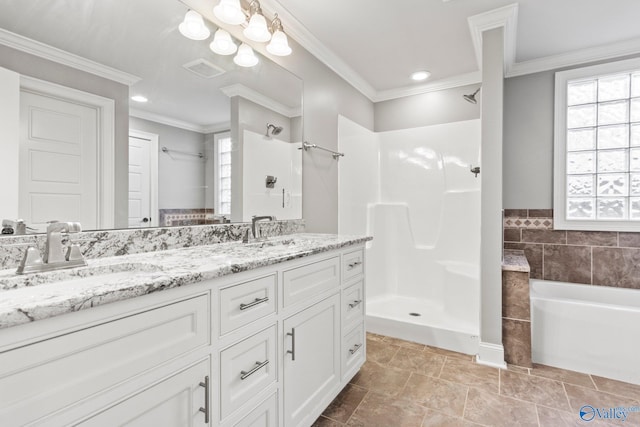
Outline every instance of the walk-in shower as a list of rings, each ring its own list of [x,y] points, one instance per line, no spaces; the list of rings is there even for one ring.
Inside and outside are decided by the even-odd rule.
[[[480,137],[480,122],[475,120],[378,133],[372,132],[340,116],[339,123],[339,149],[348,154],[339,163],[339,232],[346,234],[369,234],[375,238],[367,244],[366,268],[367,272],[367,330],[373,332],[472,354],[477,352],[479,328],[480,262],[480,175],[476,178],[469,171],[470,167],[479,163]]]

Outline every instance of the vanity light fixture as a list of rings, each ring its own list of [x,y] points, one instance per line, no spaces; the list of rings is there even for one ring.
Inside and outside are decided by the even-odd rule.
[[[422,71],[417,71],[411,74],[411,79],[415,81],[421,81],[425,80],[430,77],[431,73],[430,72],[425,70],[420,70]]]
[[[259,1],[253,0],[250,5],[249,22],[247,27],[243,30],[243,34],[250,40],[258,42],[267,42],[272,38],[265,18],[262,13]]]
[[[281,20],[276,13],[275,16],[271,23],[271,27],[272,37],[270,43],[266,46],[266,50],[270,53],[277,56],[287,56],[291,54],[292,50],[288,44],[288,40],[286,35],[283,31]]]
[[[256,65],[259,61],[253,50],[250,46],[243,42],[238,49],[238,53],[236,55],[233,59],[234,63],[242,67],[252,67]]]
[[[230,34],[226,31],[222,29],[219,29],[215,32],[213,41],[211,42],[209,46],[212,51],[220,55],[230,55],[235,53],[239,49],[233,41]]]
[[[186,14],[184,19],[182,23],[178,27],[181,34],[186,37],[193,40],[205,40],[210,36],[210,32],[204,23],[203,17],[195,11],[189,10]]]
[[[240,0],[220,0],[219,4],[213,8],[214,15],[223,22],[232,25],[238,25],[244,23],[246,18],[240,4]]]
[[[131,97],[131,100],[136,101],[134,102],[144,103],[148,102],[148,98],[144,97],[146,96],[139,95],[135,95]]]

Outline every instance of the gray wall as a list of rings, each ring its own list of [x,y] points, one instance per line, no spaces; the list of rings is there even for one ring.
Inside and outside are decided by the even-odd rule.
[[[375,131],[378,132],[403,129],[476,119],[480,118],[480,104],[475,105],[465,101],[462,95],[473,93],[481,84],[477,84],[432,92],[380,102],[374,104]],[[481,92],[476,96],[480,100]]]
[[[128,150],[129,106],[128,102],[129,92],[128,86],[81,71],[41,58],[4,46],[0,44],[0,66],[14,71],[20,74],[51,82],[115,100],[115,222],[116,228],[126,228],[128,224]]]

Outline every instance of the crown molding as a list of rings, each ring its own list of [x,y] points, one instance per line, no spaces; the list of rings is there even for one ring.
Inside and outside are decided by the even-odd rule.
[[[482,71],[482,33],[489,30],[502,27],[504,28],[504,40],[505,74],[511,65],[515,63],[516,49],[517,20],[518,12],[518,4],[514,3],[497,9],[469,17],[468,22],[472,38],[478,66]]]
[[[631,55],[636,55],[640,54],[640,39],[631,39],[626,41],[578,50],[564,54],[555,55],[511,64],[506,73],[506,77],[514,77],[546,71],[588,63]]]
[[[228,97],[239,96],[278,113],[289,118],[296,117],[301,115],[301,109],[289,107],[253,89],[241,84],[234,84],[225,87],[221,87],[220,91]]]
[[[385,101],[404,97],[417,95],[432,92],[464,86],[468,85],[481,83],[482,79],[481,71],[476,71],[434,81],[430,83],[417,86],[411,86],[377,92],[372,101],[377,102]]]
[[[217,133],[229,131],[231,128],[231,123],[229,122],[220,122],[222,123],[217,123],[206,126],[203,129],[205,134]]]
[[[129,111],[129,116],[151,121],[165,125],[199,133],[212,133],[208,131],[210,127],[215,127],[215,125],[204,126],[189,122],[173,118],[159,114],[137,109],[131,107]]]
[[[0,44],[7,46],[11,48],[79,70],[129,86],[131,86],[142,79],[139,77],[96,62],[54,47],[25,37],[0,28]]]

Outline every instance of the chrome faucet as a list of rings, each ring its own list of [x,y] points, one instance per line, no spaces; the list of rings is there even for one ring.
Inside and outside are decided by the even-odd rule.
[[[261,232],[260,233],[260,237],[257,236],[256,229],[256,223],[264,220],[273,221],[277,220],[275,216],[255,216],[255,214],[252,218],[251,232],[253,236],[253,238],[259,241],[264,239]],[[248,231],[243,240],[244,243],[248,243],[250,239],[249,238]]]
[[[70,244],[65,255],[62,240],[62,234],[79,233],[82,229],[80,223],[76,222],[59,222],[51,222],[47,228],[47,236],[44,255],[42,259],[36,248],[32,246],[28,247],[21,263],[16,272],[18,274],[23,274],[56,270],[83,266],[87,265],[78,245],[74,243]]]

